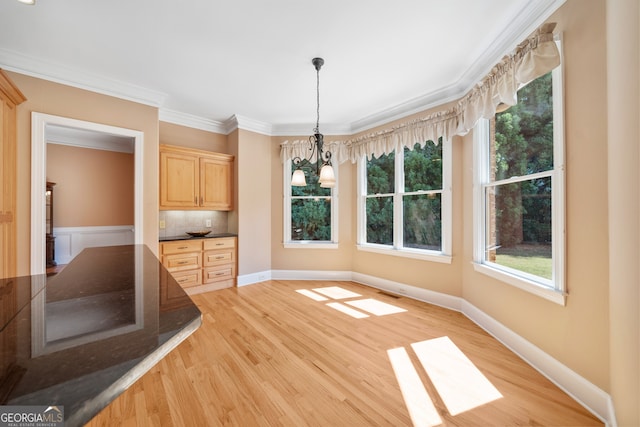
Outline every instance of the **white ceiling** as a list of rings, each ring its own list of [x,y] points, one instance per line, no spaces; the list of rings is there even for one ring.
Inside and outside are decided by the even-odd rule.
[[[323,133],[352,133],[461,96],[503,56],[547,18],[564,0],[297,0],[38,0],[34,7],[11,0],[1,0],[0,5],[0,67],[11,70],[160,107],[161,119],[219,131],[233,118],[272,134],[310,133],[316,118],[316,74],[310,59],[318,55],[326,60],[320,74],[320,127]]]

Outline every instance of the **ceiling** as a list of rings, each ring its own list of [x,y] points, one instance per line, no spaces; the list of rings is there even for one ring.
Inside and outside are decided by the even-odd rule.
[[[310,60],[318,55],[326,60],[320,74],[320,126],[322,133],[353,133],[459,97],[490,70],[491,66],[546,19],[565,0],[321,0],[239,0],[227,1],[195,0],[38,0],[34,7],[12,0],[1,0],[0,5],[0,67],[6,69],[159,107],[161,120],[222,132],[231,120],[270,134],[310,134],[316,119],[316,72]]]

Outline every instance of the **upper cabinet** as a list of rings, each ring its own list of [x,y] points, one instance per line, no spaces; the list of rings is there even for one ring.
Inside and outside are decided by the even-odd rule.
[[[24,96],[5,73],[0,69],[0,182],[2,189],[0,196],[0,278],[15,277],[17,262],[16,254],[17,250],[17,226],[16,219],[17,171],[16,167],[17,159],[16,125],[17,115],[17,106],[26,100]]]
[[[218,210],[229,211],[233,209],[233,156],[214,152],[167,145],[160,145],[160,210]]]

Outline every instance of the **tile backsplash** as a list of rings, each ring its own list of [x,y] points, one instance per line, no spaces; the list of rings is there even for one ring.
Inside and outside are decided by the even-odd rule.
[[[159,230],[159,238],[186,235],[186,232],[191,231],[211,230],[213,234],[225,233],[228,232],[227,212],[221,211],[159,211],[159,222],[164,221],[165,228]],[[211,227],[206,227],[207,220],[211,220]]]

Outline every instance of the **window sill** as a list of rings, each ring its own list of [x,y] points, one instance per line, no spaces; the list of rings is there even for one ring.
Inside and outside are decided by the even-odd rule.
[[[283,243],[284,249],[338,249],[338,243],[334,242],[325,242],[303,241],[291,241]]]
[[[560,305],[565,306],[566,304],[566,294],[560,291],[548,288],[534,282],[480,263],[473,262],[474,270],[481,273],[535,295],[543,298]]]
[[[423,260],[440,263],[451,264],[452,260],[451,256],[436,252],[429,252],[405,249],[398,249],[380,246],[366,245],[361,244],[356,246],[359,251],[369,252],[387,255]]]

